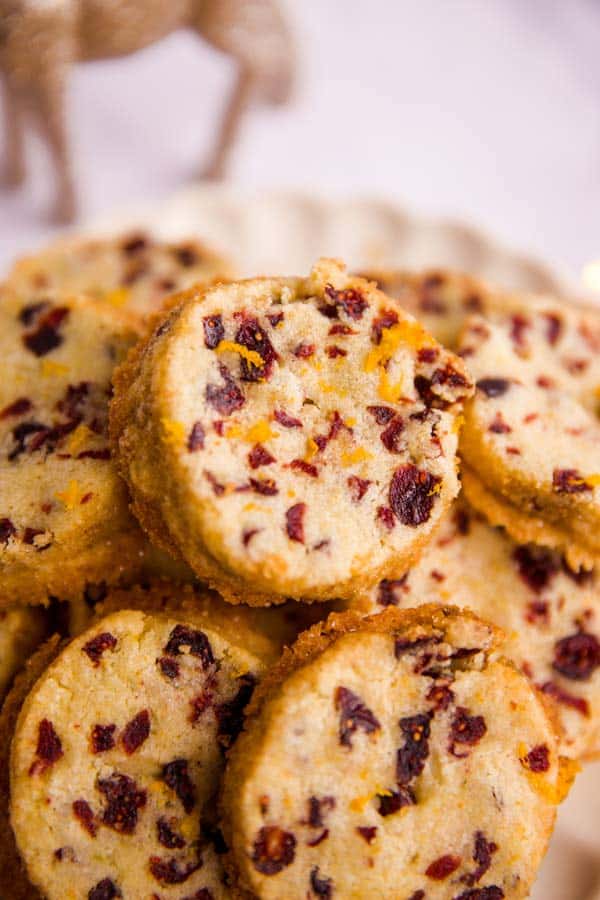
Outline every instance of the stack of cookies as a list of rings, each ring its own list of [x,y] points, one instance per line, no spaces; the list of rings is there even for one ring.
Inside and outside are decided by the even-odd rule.
[[[195,241],[172,245],[134,234],[100,241],[70,241],[15,264],[0,293],[0,649],[0,690],[6,694],[0,722],[0,895],[5,900],[172,900],[393,898],[399,900],[498,900],[529,896],[562,801],[582,761],[600,751],[600,659],[596,520],[600,521],[599,395],[600,315],[553,299],[506,295],[459,274],[384,272],[350,275],[339,261],[319,260],[308,277],[235,280],[231,265]]]

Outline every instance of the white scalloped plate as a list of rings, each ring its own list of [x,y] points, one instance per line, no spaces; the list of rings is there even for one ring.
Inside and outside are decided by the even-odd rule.
[[[413,268],[440,266],[466,270],[504,287],[535,292],[568,293],[567,280],[545,264],[504,247],[474,227],[456,222],[433,220],[415,216],[387,202],[378,200],[329,200],[303,193],[278,191],[248,192],[232,186],[198,185],[185,189],[159,207],[122,211],[90,224],[89,231],[102,232],[138,226],[150,228],[161,236],[174,238],[196,234],[229,256],[242,276],[262,274],[296,274],[306,272],[317,257],[324,255],[341,257],[355,270],[371,266],[401,266]],[[588,765],[578,778],[569,798],[561,807],[551,844],[531,900],[600,900],[600,763]]]

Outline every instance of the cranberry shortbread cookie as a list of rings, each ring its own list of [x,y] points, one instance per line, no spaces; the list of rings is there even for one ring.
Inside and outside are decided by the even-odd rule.
[[[506,635],[505,652],[542,692],[553,706],[560,729],[560,750],[563,755],[574,758],[597,756],[600,752],[600,584],[597,571],[573,570],[563,556],[555,551],[532,544],[517,544],[500,528],[492,526],[461,498],[450,511],[416,566],[400,579],[383,581],[359,606],[366,612],[373,612],[391,605],[406,608],[434,602],[444,604],[449,602],[464,607],[500,627]]]
[[[494,523],[503,524],[519,542],[530,540],[562,549],[576,569],[582,563],[590,567],[600,554],[600,426],[596,412],[600,374],[600,318],[571,308],[553,306],[539,300],[528,313],[487,319],[475,316],[468,320],[459,347],[476,382],[476,392],[465,406],[465,422],[460,446],[466,469],[464,486],[472,503],[485,511]]]
[[[364,619],[350,611],[306,632],[267,677],[251,709],[246,729],[231,753],[223,792],[224,834],[231,849],[233,869],[251,895],[264,899],[390,897],[465,900],[527,897],[551,833],[557,804],[563,795],[566,776],[558,756],[554,729],[540,700],[524,676],[501,657],[495,631],[469,613],[431,606],[409,611],[390,610]]]
[[[231,274],[230,266],[225,260],[196,240],[171,243],[159,240],[144,232],[134,232],[114,237],[87,239],[78,238],[59,241],[31,256],[18,260],[7,278],[9,286],[30,302],[44,298],[50,293],[83,293],[95,299],[119,308],[124,307],[141,317],[154,313],[161,308],[165,298],[196,283],[208,283]]]
[[[365,280],[347,275],[339,262],[322,260],[307,279],[258,279],[214,287],[174,308],[116,373],[110,428],[119,467],[132,492],[134,511],[153,540],[179,552],[200,577],[208,580],[230,600],[261,605],[292,597],[314,600],[351,596],[382,578],[405,570],[424,545],[458,489],[456,457],[460,409],[472,386],[462,361],[443,349],[416,321]]]
[[[6,293],[0,305],[0,533],[0,605],[46,602],[49,594],[65,599],[81,595],[87,581],[114,580],[138,566],[144,538],[128,509],[127,492],[111,460],[108,439],[108,412],[112,370],[135,340],[137,333],[123,314],[81,298],[49,298],[29,304],[20,297]]]
[[[242,711],[264,666],[262,656],[249,649],[248,630],[240,627],[236,639],[224,635],[221,623],[204,614],[201,629],[188,614],[153,614],[128,609],[109,615],[63,649],[38,680],[23,704],[12,739],[10,763],[10,816],[17,847],[30,882],[49,900],[76,898],[209,897],[218,900],[228,896],[220,856],[223,846],[214,815],[215,795],[224,765],[224,754],[241,727]]]

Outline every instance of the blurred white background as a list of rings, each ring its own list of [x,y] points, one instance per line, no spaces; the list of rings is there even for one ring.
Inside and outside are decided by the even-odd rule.
[[[410,210],[468,220],[521,250],[532,252],[576,276],[586,262],[600,256],[600,3],[587,0],[361,0],[287,0],[289,14],[296,31],[302,66],[295,102],[285,110],[258,109],[245,119],[230,169],[231,180],[248,188],[282,186],[393,199]],[[74,159],[84,219],[93,219],[113,208],[156,201],[199,172],[232,76],[227,61],[190,34],[179,33],[136,55],[118,60],[76,66],[70,84],[69,111]],[[46,213],[51,195],[49,168],[39,145],[33,140],[28,152],[33,177],[22,191],[0,194],[0,264],[5,265],[11,256],[52,236]]]

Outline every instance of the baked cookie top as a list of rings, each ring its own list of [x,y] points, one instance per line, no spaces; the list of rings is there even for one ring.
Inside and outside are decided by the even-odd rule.
[[[83,293],[112,307],[123,308],[144,318],[160,309],[166,297],[200,282],[205,284],[231,274],[230,266],[224,259],[195,239],[175,243],[162,241],[141,230],[116,237],[84,239],[78,238],[59,241],[33,255],[18,260],[9,274],[8,285],[30,303],[51,293]]]
[[[304,634],[262,686],[244,732],[232,751],[224,785],[224,831],[241,884],[259,898],[386,897],[393,885],[394,896],[437,900],[523,898],[528,895],[552,829],[556,803],[563,794],[563,775],[557,754],[555,733],[543,707],[527,679],[500,656],[492,627],[457,609],[429,607],[403,612],[392,609],[366,619],[348,613]]]
[[[573,758],[594,756],[600,753],[600,622],[598,614],[600,587],[597,571],[573,570],[561,553],[531,544],[519,545],[501,529],[492,527],[462,499],[455,503],[417,565],[400,579],[383,581],[364,602],[362,609],[374,612],[388,606],[412,607],[427,603],[451,603],[467,608],[505,631],[505,652],[543,693],[553,706],[560,729],[560,753]]]
[[[405,567],[426,540],[458,488],[455,457],[460,407],[472,388],[462,361],[443,349],[425,330],[365,280],[348,276],[339,262],[322,260],[305,279],[259,279],[214,287],[175,308],[117,372],[111,415],[113,441],[122,474],[130,485],[136,514],[155,541],[167,539],[200,576],[208,579],[230,598],[258,604],[293,597],[324,599],[356,592],[385,573]]]
[[[72,898],[200,897],[227,898],[220,858],[222,842],[215,823],[215,795],[224,765],[224,753],[241,725],[241,713],[263,664],[242,646],[222,638],[220,629],[198,628],[184,618],[122,610],[107,617],[72,642],[58,656],[33,687],[19,714],[11,749],[11,825],[30,880],[50,900]]]
[[[108,440],[108,411],[112,371],[136,338],[136,331],[122,314],[80,298],[49,298],[32,303],[6,292],[0,303],[0,604],[46,602],[49,593],[65,598],[78,594],[87,580],[115,576],[130,564],[143,538],[128,510],[126,491],[111,461]]]
[[[600,466],[598,458],[600,427],[596,414],[597,391],[600,380],[600,319],[568,308],[546,308],[542,301],[525,316],[496,316],[492,321],[476,316],[467,321],[459,348],[476,382],[476,391],[465,407],[465,423],[460,447],[466,464],[487,489],[523,517],[538,517],[565,532],[563,543],[575,565],[598,554],[600,547],[597,527],[600,520]]]

